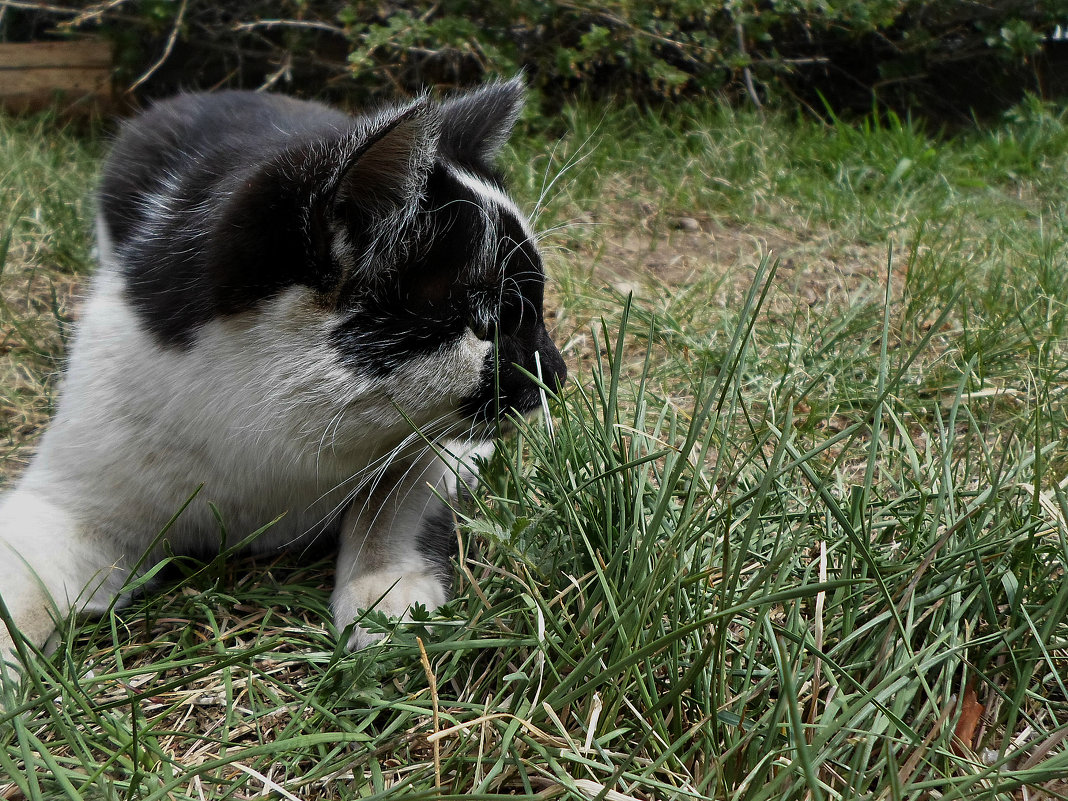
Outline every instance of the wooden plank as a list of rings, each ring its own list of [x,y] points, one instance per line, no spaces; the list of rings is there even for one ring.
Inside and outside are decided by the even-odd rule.
[[[112,98],[111,67],[111,45],[98,37],[81,40],[0,44],[0,106],[11,112],[28,112],[52,107],[63,113],[81,114],[109,106]]]
[[[0,43],[0,71],[15,71],[31,68],[54,68],[69,67],[110,69],[112,62],[111,46],[109,42],[99,39],[48,42],[14,43]]]
[[[65,68],[40,68],[20,70],[0,70],[0,97],[33,96],[55,92],[65,92],[79,94],[110,95],[110,70]]]

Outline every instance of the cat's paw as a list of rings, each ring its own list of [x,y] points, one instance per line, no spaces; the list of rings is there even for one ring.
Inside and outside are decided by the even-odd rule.
[[[441,579],[429,571],[404,572],[381,570],[363,574],[337,587],[334,592],[331,603],[336,627],[341,631],[359,618],[363,610],[373,608],[387,616],[408,620],[410,609],[417,604],[421,604],[431,611],[445,603],[447,595]],[[353,629],[346,646],[350,650],[361,649],[381,639],[383,634],[369,632],[357,624]]]

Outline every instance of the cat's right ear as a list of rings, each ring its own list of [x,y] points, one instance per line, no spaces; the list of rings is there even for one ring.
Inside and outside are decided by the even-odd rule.
[[[334,197],[334,211],[344,219],[372,217],[381,220],[391,220],[406,216],[415,209],[425,189],[428,176],[433,165],[440,122],[432,104],[425,97],[409,107],[379,120],[369,137],[348,160],[339,178]]]

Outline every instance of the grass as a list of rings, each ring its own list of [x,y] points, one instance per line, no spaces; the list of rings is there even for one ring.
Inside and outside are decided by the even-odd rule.
[[[617,109],[570,109],[550,123],[530,121],[508,159],[518,196],[538,214],[557,287],[550,301],[573,379],[547,425],[533,420],[498,452],[461,529],[469,554],[456,571],[454,601],[410,626],[374,618],[390,637],[365,653],[341,654],[329,623],[330,561],[250,560],[227,552],[207,563],[175,559],[176,579],[99,622],[69,621],[58,653],[34,663],[28,682],[4,685],[0,735],[0,794],[7,798],[234,798],[523,797],[589,799],[1031,799],[1068,797],[1068,503],[1066,302],[1068,114],[1032,100],[997,125],[949,137],[899,117],[852,124],[746,113],[709,104],[644,115]],[[5,219],[3,417],[6,473],[24,464],[49,410],[77,285],[89,268],[83,198],[101,148],[38,123],[1,123],[0,201]],[[673,230],[683,217],[696,221],[699,231]]]

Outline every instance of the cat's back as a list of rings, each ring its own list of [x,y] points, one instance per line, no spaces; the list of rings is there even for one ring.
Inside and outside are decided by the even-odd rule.
[[[156,103],[144,112],[123,124],[105,163],[100,181],[98,208],[114,240],[120,242],[132,233],[147,205],[177,193],[214,192],[246,170],[288,149],[312,141],[341,137],[353,127],[354,120],[346,114],[314,102],[265,93],[233,90],[213,93],[184,94]]]
[[[135,165],[158,166],[161,160],[176,156],[197,159],[254,159],[257,154],[269,155],[281,148],[310,139],[343,134],[351,128],[354,120],[346,114],[317,103],[279,95],[236,90],[211,93],[183,94],[154,104],[146,111],[124,123],[105,168],[112,173],[114,168],[125,171]]]
[[[152,161],[158,154],[177,151],[189,154],[221,155],[262,150],[273,151],[279,146],[304,138],[345,133],[354,120],[343,113],[317,103],[279,95],[236,90],[211,93],[183,94],[154,104],[146,111],[124,124],[112,153],[111,162],[126,159]]]

